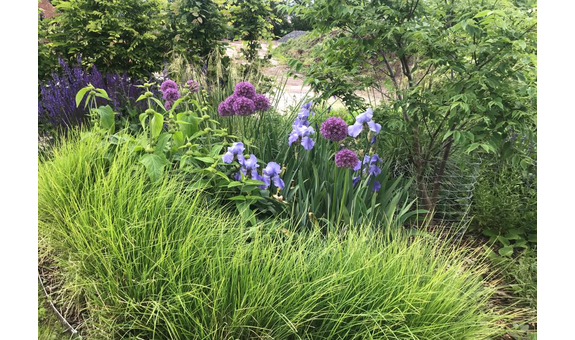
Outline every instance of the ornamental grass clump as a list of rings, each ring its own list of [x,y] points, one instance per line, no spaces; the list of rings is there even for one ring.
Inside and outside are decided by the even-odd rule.
[[[268,111],[270,107],[269,99],[264,94],[257,94],[254,86],[248,82],[240,82],[235,85],[234,93],[223,101],[218,106],[218,112],[221,117],[237,115],[240,116],[249,116],[258,111],[263,112]]]
[[[92,134],[79,138],[70,138],[55,149],[50,159],[41,159],[38,171],[38,234],[52,251],[49,259],[59,266],[58,287],[67,287],[55,304],[82,310],[80,333],[86,339],[448,339],[492,339],[504,333],[502,321],[513,317],[494,307],[489,298],[499,289],[482,281],[487,268],[478,252],[434,237],[405,236],[395,232],[385,233],[374,231],[368,223],[343,233],[295,233],[283,220],[271,219],[251,227],[234,212],[227,209],[216,199],[206,199],[201,190],[190,189],[191,180],[175,174],[152,184],[139,166],[130,144],[113,147],[103,141],[103,136]]]

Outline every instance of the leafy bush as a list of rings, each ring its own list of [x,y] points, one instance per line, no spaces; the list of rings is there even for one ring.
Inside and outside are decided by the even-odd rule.
[[[82,303],[86,311],[82,333],[89,338],[207,339],[244,338],[374,339],[379,338],[410,339],[489,339],[501,333],[500,318],[487,301],[495,290],[483,285],[481,278],[484,266],[479,263],[469,265],[464,248],[452,248],[426,238],[406,238],[396,234],[385,236],[371,232],[367,224],[362,231],[350,231],[325,237],[316,234],[300,235],[283,230],[283,223],[279,219],[247,229],[244,222],[219,206],[217,201],[206,201],[198,191],[186,190],[193,182],[177,176],[164,177],[161,181],[151,184],[137,162],[137,157],[128,145],[114,148],[102,140],[102,135],[92,133],[73,141],[68,140],[55,150],[52,159],[42,161],[39,167],[39,233],[47,236],[54,249],[54,256],[77,300],[65,303]]]
[[[51,20],[53,25],[52,29],[47,37],[56,53],[69,61],[75,59],[77,55],[81,55],[84,66],[94,65],[103,72],[127,72],[130,76],[143,77],[158,69],[170,46],[169,42],[163,36],[162,9],[162,1],[158,0],[142,1],[138,0],[108,1],[76,0],[63,1],[53,1],[58,14]]]
[[[374,2],[318,0],[309,3],[304,17],[312,21],[315,29],[325,34],[334,33],[333,38],[324,40],[313,64],[305,69],[306,81],[324,100],[337,95],[353,110],[366,107],[355,91],[369,88],[374,89],[386,100],[379,113],[385,117],[396,117],[393,121],[381,121],[384,130],[399,134],[410,151],[409,156],[416,172],[415,181],[422,206],[432,212],[437,204],[447,162],[457,149],[469,152],[481,149],[493,153],[501,149],[511,126],[520,127],[532,126],[536,118],[536,46],[537,10],[509,2],[501,3],[494,1],[471,2],[417,1],[410,3],[403,1]],[[289,65],[299,70],[304,66],[299,60],[292,60]],[[424,174],[430,169],[434,176],[428,179]]]
[[[537,244],[537,184],[536,171],[533,166],[526,170],[509,165],[504,165],[500,167],[489,167],[480,178],[474,193],[473,215],[478,228],[493,241],[497,241],[500,247],[499,253],[504,256],[510,256],[515,248],[526,248],[531,244]]]
[[[49,24],[49,20],[39,18],[38,23],[38,78],[39,82],[45,80],[50,74],[54,72],[58,64],[57,60],[57,56],[54,52],[51,41],[50,43],[47,38],[53,26]],[[42,12],[39,8],[39,17]]]
[[[228,5],[229,11],[235,34],[235,38],[243,40],[247,42],[247,48],[241,50],[249,64],[255,62],[258,57],[258,51],[261,46],[260,40],[271,38],[271,32],[273,28],[272,22],[275,20],[270,5],[271,0],[231,0]]]
[[[172,51],[183,54],[197,63],[204,60],[213,51],[222,47],[220,40],[226,36],[226,24],[225,19],[216,2],[210,1],[177,0],[169,4],[167,18],[167,37],[172,43]]]

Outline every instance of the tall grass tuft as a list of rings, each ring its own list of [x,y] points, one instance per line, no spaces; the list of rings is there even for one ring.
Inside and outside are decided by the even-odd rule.
[[[469,263],[467,251],[432,239],[375,233],[368,225],[341,233],[322,235],[317,233],[299,234],[286,230],[283,220],[271,220],[251,228],[215,201],[206,201],[201,193],[186,190],[189,184],[177,176],[165,176],[162,181],[152,184],[135,160],[129,148],[120,146],[113,150],[95,133],[61,143],[50,157],[39,164],[39,200],[40,234],[47,236],[69,287],[79,295],[86,311],[84,334],[87,338],[107,339],[490,339],[501,332],[498,322],[502,317],[495,313],[488,301],[495,289],[484,286],[481,276],[485,269],[483,263]]]

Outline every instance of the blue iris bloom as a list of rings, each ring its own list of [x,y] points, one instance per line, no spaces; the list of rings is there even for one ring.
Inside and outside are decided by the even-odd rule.
[[[233,160],[235,155],[237,155],[239,160],[239,155],[242,155],[245,149],[244,144],[241,142],[236,142],[230,147],[228,147],[228,151],[222,156],[222,161],[227,164],[231,164]]]
[[[364,128],[366,126],[371,131],[375,132],[376,136],[380,132],[381,128],[380,124],[376,123],[372,120],[373,116],[373,111],[370,107],[365,112],[356,116],[356,122],[348,127],[348,134],[354,138],[358,136]]]

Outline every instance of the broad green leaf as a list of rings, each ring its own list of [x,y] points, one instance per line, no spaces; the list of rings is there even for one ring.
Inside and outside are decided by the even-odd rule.
[[[184,138],[188,138],[193,136],[198,130],[198,118],[194,114],[190,113],[186,114],[187,113],[178,113],[176,117],[178,121],[179,126],[184,136]]]
[[[215,162],[214,158],[208,157],[193,157],[196,159],[201,161],[205,163],[211,164]]]
[[[109,100],[111,100],[108,95],[106,91],[103,89],[99,89],[99,88],[95,90],[100,93],[98,94],[96,94],[96,96]]]
[[[498,251],[501,256],[505,256],[507,257],[512,255],[513,253],[513,247],[511,246],[507,246],[500,248]]]
[[[236,187],[239,186],[243,185],[243,183],[239,181],[233,181],[228,184],[228,188]]]
[[[144,129],[145,131],[146,129],[145,122],[148,116],[147,113],[141,113],[139,116],[139,120],[141,124]]]
[[[85,87],[78,91],[75,98],[76,106],[77,107],[78,107],[86,93],[86,92],[90,90],[90,87]]]
[[[154,153],[159,154],[163,154],[164,152],[164,150],[169,140],[172,135],[168,133],[162,133],[159,137],[157,143],[155,147]]]
[[[241,201],[245,201],[246,199],[246,197],[241,195],[237,195],[239,196],[235,196],[228,199],[230,200]]]
[[[152,153],[154,154],[146,154],[141,156],[139,161],[145,166],[147,174],[153,182],[158,181],[161,177],[163,173],[165,165],[169,164],[164,154],[158,154]]]
[[[184,139],[183,134],[181,131],[177,131],[173,134],[173,138],[174,142],[176,148],[178,148],[183,145],[184,145]]]
[[[151,127],[152,138],[157,138],[160,134],[163,127],[164,119],[162,114],[156,112],[153,117],[150,123]]]
[[[490,10],[485,10],[481,12],[480,12],[473,17],[474,18],[478,18],[487,16],[491,14],[493,12]]]
[[[104,106],[102,106],[97,109],[96,110],[100,116],[100,120],[99,120],[101,127],[107,130],[113,130],[115,122],[114,123],[115,118],[115,114],[112,108],[108,105]]]

